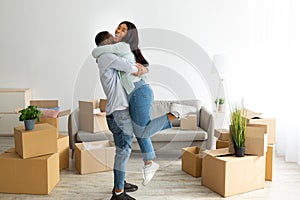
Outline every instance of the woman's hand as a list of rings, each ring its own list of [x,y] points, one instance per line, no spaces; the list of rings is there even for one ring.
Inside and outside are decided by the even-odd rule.
[[[134,76],[140,76],[148,72],[148,68],[146,67],[145,67],[139,63],[136,63],[136,67],[138,68],[138,72],[132,73]]]

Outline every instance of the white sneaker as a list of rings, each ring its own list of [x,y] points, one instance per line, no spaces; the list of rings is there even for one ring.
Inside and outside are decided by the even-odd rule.
[[[184,117],[185,116],[190,113],[196,113],[196,108],[192,106],[185,105],[173,103],[171,105],[171,112],[169,112],[175,116],[175,117],[179,119]]]
[[[159,168],[159,164],[156,163],[152,161],[152,163],[150,165],[146,166],[145,166],[142,168],[143,178],[144,179],[142,183],[143,185],[144,186],[145,186],[150,182],[153,177],[155,173]]]

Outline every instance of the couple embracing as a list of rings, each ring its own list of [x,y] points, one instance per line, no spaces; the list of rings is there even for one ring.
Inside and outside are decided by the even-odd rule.
[[[179,112],[180,108],[175,108],[170,112],[151,120],[151,108],[154,98],[153,92],[146,80],[146,76],[149,71],[149,65],[147,61],[143,56],[139,48],[139,41],[137,28],[133,23],[126,21],[122,21],[115,31],[115,36],[106,31],[99,32],[94,39],[97,46],[92,52],[93,57],[97,60],[102,87],[107,98],[106,115],[108,126],[113,135],[116,151],[114,165],[114,188],[112,192],[111,200],[127,199],[131,200],[135,199],[126,193],[138,190],[138,186],[125,182],[126,168],[131,152],[133,136],[135,136],[139,145],[142,154],[144,165],[142,168],[143,180],[142,184],[146,186],[160,166],[152,160],[156,158],[155,152],[150,137],[159,131],[170,128],[173,120],[183,115],[184,113]]]

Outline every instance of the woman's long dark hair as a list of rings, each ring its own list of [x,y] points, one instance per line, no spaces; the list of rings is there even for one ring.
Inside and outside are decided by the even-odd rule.
[[[139,45],[139,41],[138,32],[135,25],[133,23],[126,21],[124,21],[120,23],[119,26],[122,24],[126,24],[128,31],[124,38],[123,37],[122,41],[128,43],[130,46],[131,50],[135,57],[136,61],[137,62],[145,66],[148,66],[149,64],[147,61],[143,56],[138,46]]]

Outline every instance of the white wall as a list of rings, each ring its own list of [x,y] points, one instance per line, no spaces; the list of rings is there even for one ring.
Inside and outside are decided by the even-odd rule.
[[[126,1],[116,0],[111,2],[100,0],[87,0],[83,1],[77,0],[0,0],[0,53],[1,57],[0,62],[1,71],[0,76],[0,87],[7,88],[31,88],[34,99],[59,99],[61,107],[74,109],[77,105],[77,100],[97,98],[103,94],[98,83],[98,71],[95,63],[89,54],[94,46],[94,37],[99,31],[106,30],[113,32],[118,23],[124,20],[132,21],[141,29],[149,28],[169,30],[181,34],[203,49],[202,55],[206,60],[205,51],[209,57],[215,54],[233,52],[240,52],[248,46],[248,0],[194,0],[186,1],[180,0],[150,1],[130,0]],[[181,98],[188,98],[191,93],[197,97],[202,98],[207,106],[211,106],[210,95],[214,98],[216,94],[210,94],[199,72],[195,73],[192,69],[190,73],[179,72],[188,85],[192,85],[192,92],[182,93]],[[191,65],[183,59],[173,62],[181,56],[172,57],[170,53],[159,55],[158,51],[149,49],[144,52],[150,63],[154,60],[157,67],[164,65],[166,69],[173,69],[177,71],[182,68],[190,70]],[[161,87],[154,86],[157,98],[162,98],[165,93]],[[167,73],[159,73],[159,67],[155,71],[159,81],[169,77]],[[66,132],[67,128],[65,118],[61,123],[61,130]],[[190,54],[197,55],[193,50],[199,47],[192,47]],[[165,95],[169,98],[172,92]],[[141,45],[144,39],[141,35]],[[179,42],[178,46],[185,46]]]

